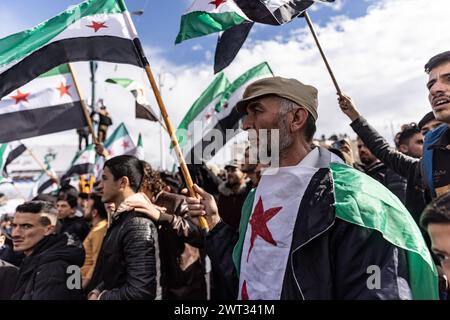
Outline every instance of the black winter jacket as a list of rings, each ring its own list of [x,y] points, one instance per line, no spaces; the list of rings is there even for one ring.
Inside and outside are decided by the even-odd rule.
[[[114,216],[103,241],[102,245],[88,290],[98,289],[101,293],[100,300],[143,300],[154,299],[156,296],[156,280],[155,247],[156,228],[152,221],[144,215],[133,211],[127,211]]]
[[[81,242],[84,241],[90,230],[90,228],[88,224],[84,218],[80,217],[74,217],[70,218],[67,218],[60,220],[61,226],[60,233],[64,233],[66,232],[70,234],[75,235]]]
[[[18,273],[18,268],[15,266],[7,262],[0,259],[0,300],[9,300],[13,294],[17,279]]]
[[[69,266],[81,267],[84,262],[85,254],[82,243],[67,234],[59,234],[47,236],[36,245],[31,255],[25,257],[20,267],[17,284],[11,300],[80,300],[84,298],[81,289],[69,289],[68,282],[73,283],[67,279],[77,273],[70,272]],[[79,284],[81,284],[81,273],[80,275]]]

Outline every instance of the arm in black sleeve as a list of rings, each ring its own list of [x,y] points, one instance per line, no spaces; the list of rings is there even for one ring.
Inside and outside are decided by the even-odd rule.
[[[122,242],[124,254],[124,262],[126,266],[126,281],[124,285],[114,289],[102,292],[99,298],[101,300],[147,300],[156,298],[156,274],[155,243],[154,238],[156,235],[156,228],[151,220],[143,217],[136,216],[129,220],[122,232],[123,236]]]
[[[388,167],[398,174],[408,179],[408,181],[414,181],[414,184],[418,185],[422,185],[419,164],[419,159],[413,158],[403,154],[389,145],[385,139],[361,116],[351,123],[351,127],[357,134],[372,153]],[[410,178],[414,175],[414,179]]]
[[[222,221],[221,221],[210,231],[206,237],[205,246],[207,255],[208,255],[215,270],[218,270],[223,278],[222,282],[228,285],[224,288],[223,288],[225,296],[229,299],[236,299],[238,290],[238,278],[235,266],[232,257],[233,250],[238,238],[238,233],[234,232],[232,228]]]

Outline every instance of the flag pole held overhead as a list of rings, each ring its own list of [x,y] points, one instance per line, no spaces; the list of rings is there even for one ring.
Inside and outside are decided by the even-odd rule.
[[[307,23],[310,29],[314,39],[322,57],[328,71],[332,79],[334,85],[338,94],[340,95],[342,94],[341,90],[333,73],[327,59],[323,50],[320,44],[312,23],[306,10],[304,12],[304,16]]]
[[[93,128],[92,122],[90,117],[88,111],[85,101],[80,89],[76,75],[71,63],[68,63],[68,67],[71,75],[73,79],[74,85],[76,89],[78,95],[80,99],[80,105],[87,124],[90,132],[92,135],[94,144],[97,145],[99,144],[97,137]]]

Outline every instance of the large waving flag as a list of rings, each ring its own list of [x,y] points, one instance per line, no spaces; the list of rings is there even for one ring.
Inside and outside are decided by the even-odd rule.
[[[181,18],[180,30],[175,43],[179,43],[185,40],[226,30],[249,20],[239,7],[235,3],[233,0],[196,0]]]
[[[196,123],[204,124],[209,123],[209,119],[214,115],[214,109],[224,91],[230,83],[226,76],[222,73],[220,73],[203,92],[197,100],[193,104],[184,117],[178,127],[177,137],[181,147],[186,146],[188,140],[193,141],[193,144],[197,143],[202,137],[193,137],[194,125]],[[182,130],[184,134],[181,134]]]
[[[257,188],[252,190],[246,200],[242,211],[239,238],[233,252],[233,258],[239,277],[239,299],[280,299],[285,270],[292,248],[293,232],[308,223],[308,207],[320,204],[325,214],[372,231],[381,233],[385,241],[405,251],[408,268],[408,282],[413,299],[438,299],[438,289],[437,272],[430,253],[417,225],[410,214],[397,197],[377,181],[357,170],[341,163],[338,158],[322,148],[316,148],[296,166],[267,169],[263,174]],[[372,263],[366,260],[367,266],[362,266],[359,272],[366,273],[366,268]],[[355,273],[355,281],[367,281]],[[298,216],[297,212],[302,215],[304,223],[299,219],[295,220]],[[368,244],[366,250],[376,250]],[[273,263],[265,258],[269,254]],[[408,298],[408,292],[401,292]],[[322,230],[318,225],[315,230]]]
[[[110,157],[113,157],[121,155],[128,155],[126,154],[132,155],[136,148],[136,146],[131,137],[127,128],[124,123],[121,123],[112,134],[112,135],[105,140],[104,146],[108,153]]]
[[[73,83],[73,79],[66,63],[45,73],[18,89],[14,91],[14,93],[4,97],[0,101],[0,122],[11,124],[7,126],[0,126],[0,142],[10,141],[57,132],[86,126],[86,122],[82,112],[80,100]],[[37,65],[42,62],[36,62]]]
[[[68,62],[94,60],[130,64],[142,67],[143,65],[139,41],[129,13],[123,0],[88,0],[78,5],[73,6],[56,16],[28,30],[14,34],[0,40],[0,98],[17,96],[16,103],[28,98],[28,92],[16,92],[16,90],[37,77],[53,68]]]
[[[237,129],[242,115],[234,107],[236,104],[242,97],[246,87],[255,81],[264,78],[273,76],[273,72],[267,62],[263,62],[248,70],[231,83],[227,87],[220,96],[219,99],[204,117],[203,122],[203,137],[208,136],[212,129],[220,131],[222,139],[221,141],[214,140],[214,143],[220,143],[224,145],[232,138],[234,137],[237,131],[232,132],[235,134],[227,133],[227,129]],[[210,143],[209,139],[203,139],[197,143],[201,145],[201,148],[194,146],[190,151],[191,155],[194,154],[197,159],[199,155],[195,155],[197,150],[201,150],[203,156],[203,152]],[[214,148],[211,156],[215,156],[215,152],[219,150]],[[210,159],[202,159],[206,161]]]
[[[127,78],[109,78],[104,81],[106,82],[119,85],[128,90],[132,93],[135,98],[135,106],[136,118],[141,119],[145,119],[154,122],[158,122],[158,117],[152,109],[149,103],[145,97],[144,90],[144,86],[140,82]]]

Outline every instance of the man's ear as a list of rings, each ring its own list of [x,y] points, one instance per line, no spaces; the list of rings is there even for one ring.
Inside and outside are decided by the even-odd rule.
[[[303,129],[306,123],[306,121],[308,117],[308,112],[306,109],[302,108],[297,108],[293,113],[293,120],[290,126],[291,131],[293,132],[298,131]]]
[[[55,233],[55,226],[50,224],[45,227],[46,229],[45,236],[47,236]]]
[[[121,179],[120,183],[120,187],[125,189],[128,186],[130,186],[130,184],[129,180],[127,176],[123,176]]]
[[[405,154],[409,152],[409,148],[404,144],[401,144],[399,147],[399,151]]]

